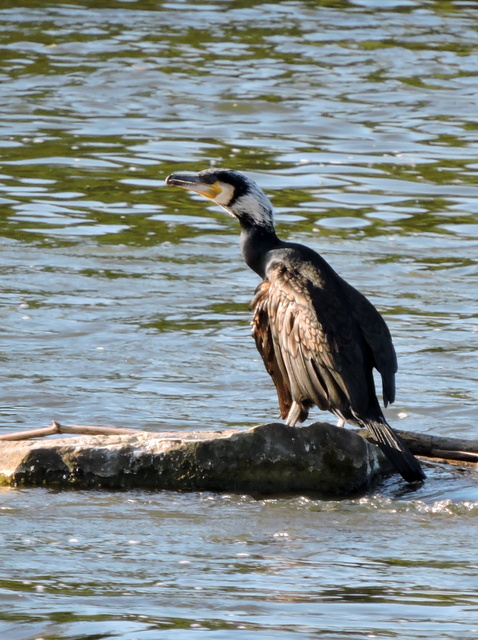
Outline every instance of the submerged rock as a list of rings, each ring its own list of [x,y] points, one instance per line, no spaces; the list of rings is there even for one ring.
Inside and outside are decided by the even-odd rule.
[[[290,493],[313,493],[325,496],[343,496],[367,489],[376,478],[389,472],[390,468],[378,448],[354,432],[325,423],[317,423],[304,427],[290,427],[280,423],[270,423],[247,430],[207,431],[162,433],[134,432],[130,435],[104,436],[81,436],[9,442],[0,442],[0,484],[16,486],[56,486],[76,488],[100,488],[119,489],[140,488],[194,491],[203,490],[257,494]]]

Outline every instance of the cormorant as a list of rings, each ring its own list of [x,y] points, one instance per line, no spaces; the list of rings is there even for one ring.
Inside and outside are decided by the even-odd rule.
[[[264,280],[257,287],[250,307],[253,312],[252,333],[267,370],[276,387],[281,415],[291,427],[306,419],[310,408],[315,405],[336,415],[342,423],[348,422],[367,429],[404,479],[410,482],[423,480],[425,475],[418,461],[386,421],[376,397],[373,368],[381,373],[384,405],[394,402],[397,361],[390,333],[384,320],[368,299],[338,275],[323,257],[307,246],[280,240],[275,232],[272,204],[257,184],[241,172],[223,169],[207,169],[195,174],[174,173],[166,179],[166,184],[194,191],[212,200],[238,219],[241,227],[241,251],[246,264]]]

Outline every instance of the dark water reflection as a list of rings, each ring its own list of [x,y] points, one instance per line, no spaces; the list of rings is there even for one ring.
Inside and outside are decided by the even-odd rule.
[[[1,7],[0,215],[2,346],[1,430],[47,425],[52,418],[65,422],[142,426],[152,429],[250,425],[276,417],[276,399],[249,336],[247,303],[258,280],[240,261],[236,222],[208,203],[162,185],[172,170],[224,165],[246,171],[268,191],[276,207],[279,234],[311,244],[379,306],[392,329],[399,357],[398,399],[387,415],[399,428],[474,438],[477,394],[477,121],[478,21],[475,2],[212,2],[48,2],[4,0]],[[45,491],[4,491],[1,496],[3,546],[0,621],[1,638],[139,638],[254,638],[325,637],[476,638],[478,628],[474,531],[478,500],[474,470],[431,468],[426,486],[413,493],[394,481],[364,499],[326,503],[307,498],[264,500],[226,496],[56,493]]]

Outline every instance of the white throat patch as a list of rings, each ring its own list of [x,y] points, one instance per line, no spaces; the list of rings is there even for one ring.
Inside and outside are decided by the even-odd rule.
[[[274,230],[273,211],[272,206],[268,198],[262,190],[251,180],[247,180],[247,189],[244,189],[244,193],[237,198],[236,189],[232,184],[218,180],[213,185],[214,189],[221,191],[211,199],[221,206],[228,212],[243,222]]]
[[[216,203],[222,206],[227,206],[229,202],[233,199],[234,195],[234,187],[230,184],[221,181],[217,181],[216,184],[222,191],[213,199]]]
[[[258,226],[267,227],[273,227],[273,218],[272,207],[267,197],[260,191],[260,199],[257,193],[248,193],[238,198],[235,202],[232,208],[233,213],[240,219],[242,215]]]

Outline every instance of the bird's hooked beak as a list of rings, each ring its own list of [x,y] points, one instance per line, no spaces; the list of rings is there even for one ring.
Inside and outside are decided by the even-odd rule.
[[[211,184],[207,183],[199,174],[172,174],[166,178],[166,185],[171,186],[176,186],[196,192],[205,197],[213,200],[222,193],[222,189],[218,181]]]

